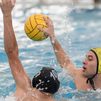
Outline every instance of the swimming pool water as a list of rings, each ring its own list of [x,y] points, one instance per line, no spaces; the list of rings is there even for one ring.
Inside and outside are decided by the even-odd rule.
[[[53,21],[55,30],[55,34],[58,40],[66,52],[69,56],[71,60],[76,66],[78,68],[82,68],[82,62],[85,58],[85,56],[89,49],[93,48],[94,47],[101,47],[101,18],[101,10],[99,9],[74,9],[67,6],[60,6],[56,5],[42,6],[41,8],[37,7],[27,8],[22,9],[22,5],[18,4],[17,4],[14,9],[12,15],[13,13],[13,24],[18,44],[19,48],[19,56],[22,63],[26,72],[27,72],[31,79],[36,73],[38,71],[44,66],[48,66],[52,67],[57,71],[59,76],[59,80],[61,81],[61,86],[59,90],[60,91],[56,93],[54,97],[58,99],[58,101],[64,101],[68,98],[72,101],[82,101],[80,100],[87,101],[91,100],[96,101],[101,101],[101,91],[99,90],[95,92],[94,91],[84,92],[75,89],[74,80],[69,74],[69,73],[64,70],[62,70],[60,66],[58,64],[49,38],[45,39],[44,41],[38,42],[33,41],[29,39],[26,35],[24,31],[24,24],[26,19],[31,15],[37,13],[41,13],[45,15],[50,17]],[[2,14],[0,11],[0,101],[4,101],[7,96],[10,96],[14,94],[15,90],[15,83],[11,73],[10,67],[9,66],[7,57],[4,51],[3,38],[3,23]],[[11,101],[9,97],[7,101]]]

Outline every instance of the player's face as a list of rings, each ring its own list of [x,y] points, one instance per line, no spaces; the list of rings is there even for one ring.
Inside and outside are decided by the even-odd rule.
[[[83,68],[82,72],[83,70],[83,75],[88,78],[90,78],[96,74],[97,66],[97,59],[95,55],[92,51],[89,51],[86,56],[85,60],[81,63],[83,63]]]

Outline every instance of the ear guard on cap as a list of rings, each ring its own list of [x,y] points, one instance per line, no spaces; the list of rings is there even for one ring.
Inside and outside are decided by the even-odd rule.
[[[101,48],[94,48],[90,50],[93,52],[94,52],[95,56],[96,54],[97,62],[97,70],[98,68],[97,73],[101,73]]]

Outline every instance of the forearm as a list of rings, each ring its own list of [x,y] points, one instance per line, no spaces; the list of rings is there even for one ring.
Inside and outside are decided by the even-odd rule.
[[[59,64],[62,68],[66,68],[69,72],[71,75],[72,76],[74,77],[75,75],[76,68],[71,62],[68,56],[59,43],[55,36],[54,31],[54,27],[51,19],[48,17],[48,21],[45,17],[45,20],[48,26],[46,29],[43,29],[39,27],[37,28],[41,31],[44,31],[42,32],[49,36],[54,50],[57,60]]]
[[[66,53],[61,46],[57,40],[54,34],[52,34],[54,35],[50,37],[51,42],[56,56],[57,58],[57,60],[59,64],[62,68],[65,68],[67,66],[71,64],[69,63],[71,63],[69,58]]]
[[[9,14],[4,15],[6,14],[3,15],[4,27],[4,43],[5,51],[7,54],[12,52],[16,49],[14,48],[17,48],[17,44],[16,39],[15,37],[13,28],[12,23],[12,17],[10,12]]]

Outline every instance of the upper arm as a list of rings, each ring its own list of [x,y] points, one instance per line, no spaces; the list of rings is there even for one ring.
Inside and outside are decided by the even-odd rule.
[[[71,63],[70,63],[64,67],[68,70],[68,71],[72,77],[75,77],[78,69]]]
[[[61,46],[55,36],[51,37],[51,42],[54,38],[55,39],[54,42],[55,40],[54,44],[52,41],[52,43],[56,57],[60,66],[63,68],[67,69],[69,72],[71,76],[75,77],[75,76],[77,69],[71,62],[68,55],[66,53]]]
[[[70,62],[69,64],[65,66],[65,70],[66,68],[69,72],[71,76],[75,78],[79,75],[79,77],[82,76],[82,68],[77,68]]]
[[[11,71],[14,78],[15,79],[16,85],[17,87],[19,87],[23,89],[25,86],[30,86],[31,82],[29,77],[26,72],[25,72],[22,64],[17,54],[15,52],[12,52],[8,54],[9,64],[10,65]],[[26,85],[25,84],[26,84]],[[25,86],[24,85],[25,85]]]

